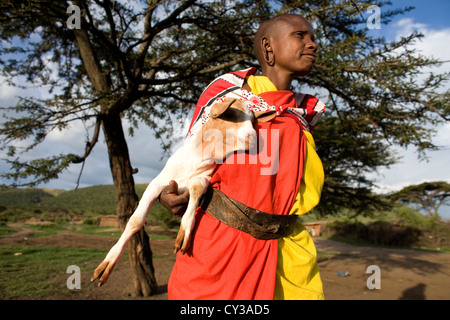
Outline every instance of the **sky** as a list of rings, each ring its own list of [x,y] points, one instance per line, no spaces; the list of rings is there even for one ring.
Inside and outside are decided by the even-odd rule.
[[[414,29],[422,32],[425,37],[415,45],[424,55],[436,57],[447,62],[438,71],[450,71],[450,20],[447,15],[450,10],[450,0],[392,0],[393,7],[415,6],[414,10],[397,17],[388,25],[381,24],[381,29],[369,31],[375,36],[382,36],[391,41],[410,34]],[[412,148],[405,149],[395,148],[397,155],[401,157],[399,163],[387,168],[382,168],[376,173],[369,175],[376,181],[377,187],[376,191],[382,193],[398,190],[408,185],[429,181],[445,181],[450,182],[450,123],[437,127],[437,133],[433,140],[436,145],[441,146],[441,151],[428,152],[428,161],[419,161],[417,152]],[[167,158],[161,159],[161,153],[160,142],[154,138],[151,130],[142,125],[136,132],[133,137],[128,137],[129,150],[133,167],[138,168],[139,172],[134,177],[136,183],[147,183],[156,176],[163,166]],[[30,153],[21,155],[21,159],[30,159],[47,155],[69,152],[83,154],[86,134],[86,129],[82,124],[71,126],[70,131],[57,131],[51,132],[43,143]],[[86,162],[80,182],[80,188],[95,185],[112,184],[112,180],[108,161],[107,150],[102,134],[98,143]],[[18,96],[26,96],[45,97],[46,93],[41,90],[32,88],[24,90],[8,86],[0,76],[0,106],[7,106],[15,104]],[[57,179],[40,186],[47,188],[53,188],[70,190],[75,188],[81,165],[73,165]],[[179,139],[183,134],[183,130],[191,115],[187,115],[185,121],[179,124]],[[445,218],[450,218],[450,207],[446,207],[439,213]],[[6,164],[0,160],[0,171],[4,172],[7,168]],[[0,159],[4,158],[4,154],[0,152]],[[370,13],[364,13],[365,17],[369,17]],[[125,122],[125,129],[129,126]],[[7,182],[0,180],[0,184]]]
[[[382,25],[380,30],[373,30],[388,39],[393,40],[409,34],[413,31],[418,31],[424,34],[424,38],[415,47],[426,56],[432,56],[448,63],[443,64],[437,71],[442,72],[450,72],[450,21],[447,16],[450,11],[450,1],[442,0],[392,0],[393,6],[400,7],[415,6],[414,10],[397,17],[388,25]],[[403,149],[395,148],[397,155],[401,157],[399,162],[389,168],[381,168],[377,174],[372,175],[378,185],[377,191],[383,193],[398,190],[408,185],[417,184],[428,181],[446,181],[450,183],[450,122],[435,128],[438,132],[432,141],[442,150],[429,152],[427,161],[418,161],[418,154],[414,148]],[[450,206],[441,207],[440,214],[443,218],[450,219]],[[450,90],[450,83],[448,83],[445,90]]]

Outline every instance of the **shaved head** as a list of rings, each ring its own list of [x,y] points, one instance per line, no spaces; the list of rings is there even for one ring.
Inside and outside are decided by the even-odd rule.
[[[305,22],[309,23],[305,18],[299,15],[293,14],[283,14],[263,22],[258,29],[255,36],[254,43],[254,53],[261,66],[264,67],[265,61],[264,55],[265,53],[263,48],[262,41],[265,38],[272,38],[277,36],[286,26],[290,26],[293,21],[303,20]]]
[[[318,46],[315,42],[314,31],[312,25],[302,16],[295,14],[284,14],[266,21],[262,23],[256,33],[254,41],[254,52],[261,68],[262,75],[268,77],[278,90],[290,90],[291,82],[296,78],[306,76],[312,71],[316,58],[316,54]]]

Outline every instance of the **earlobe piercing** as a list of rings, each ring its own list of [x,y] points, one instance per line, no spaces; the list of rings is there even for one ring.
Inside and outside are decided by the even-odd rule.
[[[270,66],[273,66],[275,63],[275,58],[273,54],[272,53],[272,58],[270,58],[270,51],[266,51],[265,59],[266,63]]]

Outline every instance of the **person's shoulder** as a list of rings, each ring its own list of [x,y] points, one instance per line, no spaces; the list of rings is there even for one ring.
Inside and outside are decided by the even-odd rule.
[[[238,84],[243,82],[248,76],[258,74],[258,70],[254,67],[249,68],[235,71],[231,71],[223,74],[219,76],[212,81],[212,83],[222,80],[227,81],[234,84]]]
[[[303,118],[307,121],[309,125],[311,130],[315,128],[320,117],[324,114],[326,110],[326,106],[321,100],[314,96],[309,94],[295,93],[294,94],[297,106],[301,111],[302,109],[302,114]]]
[[[293,92],[298,107],[302,108],[306,108],[308,106],[312,106],[321,105],[324,103],[316,97],[310,94],[299,93],[297,92]]]
[[[231,74],[237,77],[245,79],[247,77],[251,75],[257,75],[261,73],[255,67],[251,67],[249,68],[236,71],[229,72],[229,74]]]
[[[257,72],[257,68],[250,68],[246,69],[228,72],[221,75],[217,77],[212,81],[209,84],[205,89],[202,95],[211,95],[211,91],[214,96],[216,92],[222,92],[226,90],[230,90],[230,88],[242,88],[245,82],[246,77],[253,74]]]

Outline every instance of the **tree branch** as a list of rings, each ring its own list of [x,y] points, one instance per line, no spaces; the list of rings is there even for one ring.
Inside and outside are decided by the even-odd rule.
[[[157,34],[173,25],[177,21],[177,17],[184,11],[191,6],[197,1],[193,0],[190,0],[186,1],[172,12],[166,19],[162,20],[152,27],[151,24],[151,20],[154,9],[153,7],[149,7],[145,16],[144,29],[144,34],[142,38],[142,42],[139,48],[137,53],[136,64],[134,71],[134,78],[140,78],[142,71],[146,55],[149,47],[153,39]]]
[[[87,32],[83,29],[73,29],[83,63],[89,78],[94,87],[96,91],[101,92],[107,92],[109,88],[105,74],[102,72],[101,67],[96,58],[96,55],[92,47],[88,37]]]
[[[100,115],[98,116],[97,117],[94,132],[91,141],[86,141],[86,143],[85,152],[83,156],[74,158],[71,163],[80,163],[85,161],[85,160],[90,154],[92,150],[96,144],[98,140],[99,135],[102,121]]]
[[[125,85],[123,74],[130,80],[132,78],[132,74],[126,66],[126,56],[119,48],[117,41],[117,34],[115,28],[116,28],[112,14],[109,4],[110,3],[108,0],[108,4],[98,4],[103,7],[108,18],[109,26],[109,30],[110,36],[109,38],[101,31],[96,27],[94,22],[88,10],[88,6],[85,2],[86,11],[89,18],[87,23],[84,19],[82,22],[82,27],[90,31],[102,44],[106,46],[111,53],[114,58],[118,73],[121,80],[122,85]]]

